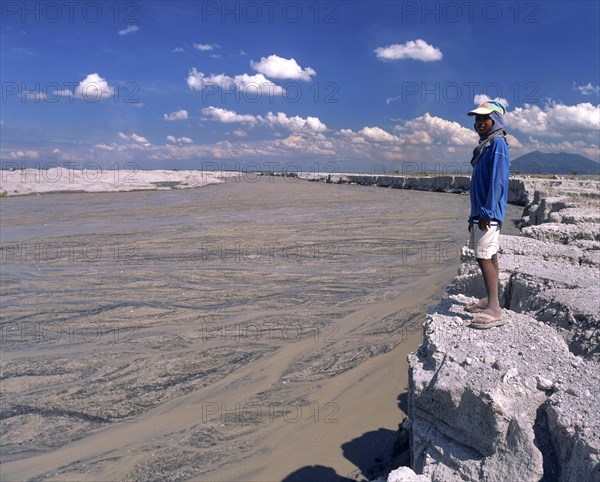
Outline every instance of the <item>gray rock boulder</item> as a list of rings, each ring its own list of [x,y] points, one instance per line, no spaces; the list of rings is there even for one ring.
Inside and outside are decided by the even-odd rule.
[[[568,244],[574,243],[575,241],[582,240],[600,241],[600,224],[596,223],[571,224],[561,223],[546,223],[546,224],[530,226],[522,229],[522,234],[525,236],[551,243]]]
[[[500,481],[513,480],[538,482],[551,465],[561,480],[593,480],[598,461],[598,450],[575,430],[567,439],[563,439],[573,421],[559,409],[568,390],[574,391],[588,404],[587,412],[577,414],[591,435],[600,428],[597,415],[600,411],[600,404],[588,387],[600,388],[600,378],[594,362],[585,362],[571,353],[562,339],[552,328],[526,315],[505,311],[506,326],[490,330],[478,331],[467,327],[469,316],[463,310],[465,304],[473,299],[460,296],[451,296],[439,304],[424,325],[424,340],[419,350],[409,356],[410,378],[408,415],[411,422],[411,465],[416,472],[429,476],[432,481],[477,480]],[[561,475],[570,472],[581,474],[582,478],[574,479]],[[539,379],[551,383],[550,388],[539,389]],[[539,443],[540,438],[548,443]]]
[[[417,475],[413,470],[408,467],[400,467],[390,473],[387,479],[387,482],[431,482],[431,479],[429,477],[422,475]]]

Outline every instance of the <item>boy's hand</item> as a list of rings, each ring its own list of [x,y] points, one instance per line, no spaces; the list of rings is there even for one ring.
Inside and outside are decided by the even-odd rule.
[[[489,220],[485,220],[480,218],[478,221],[478,226],[481,231],[485,231],[489,230],[491,225]]]

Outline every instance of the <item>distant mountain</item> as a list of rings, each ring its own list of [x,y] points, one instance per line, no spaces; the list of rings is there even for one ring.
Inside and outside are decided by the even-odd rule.
[[[594,161],[578,154],[564,153],[545,153],[538,151],[533,151],[511,161],[511,172],[534,174],[548,173],[549,174],[568,174],[574,172],[578,174],[600,174],[600,163]]]

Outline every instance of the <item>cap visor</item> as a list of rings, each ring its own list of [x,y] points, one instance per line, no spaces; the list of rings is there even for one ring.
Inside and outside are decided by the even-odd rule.
[[[489,115],[492,111],[493,113],[493,109],[479,107],[469,112],[468,113],[469,116],[478,115]]]

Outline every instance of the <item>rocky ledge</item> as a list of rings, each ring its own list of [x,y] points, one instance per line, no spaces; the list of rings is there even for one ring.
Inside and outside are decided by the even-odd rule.
[[[389,474],[388,482],[437,481],[600,481],[600,282],[600,211],[598,182],[526,181],[520,193],[515,190],[513,199],[520,197],[525,207],[521,237],[501,236],[501,303],[507,324],[498,328],[480,331],[467,327],[472,315],[463,311],[466,304],[484,295],[482,282],[472,251],[464,248],[458,275],[449,286],[442,301],[427,314],[421,347],[409,357],[408,419],[403,426],[409,432],[411,468],[402,467]]]
[[[508,323],[500,328],[484,331],[475,331],[466,326],[470,317],[464,311],[464,305],[473,298],[450,294],[428,317],[423,345],[410,356],[409,430],[411,438],[411,464],[414,471],[428,476],[433,481],[476,480],[499,481],[515,480],[524,481],[556,480],[573,481],[600,481],[600,402],[597,396],[600,386],[600,376],[597,363],[586,360],[571,353],[560,335],[551,327],[530,316],[506,310],[504,315]]]
[[[441,192],[464,193],[468,192],[470,185],[470,175],[420,175],[412,176],[408,175],[384,174],[343,173],[286,172],[273,174],[288,177],[293,177],[310,181],[337,184],[351,184]],[[549,197],[554,193],[562,199],[573,200],[573,203],[580,201],[593,202],[600,200],[600,192],[598,188],[598,181],[557,178],[553,179],[546,179],[525,176],[521,177],[511,177],[509,184],[508,202],[515,205],[531,207],[532,212],[536,212],[540,207],[541,200]],[[558,210],[560,206],[552,204],[544,204],[539,212]],[[528,210],[524,216],[530,216]]]

